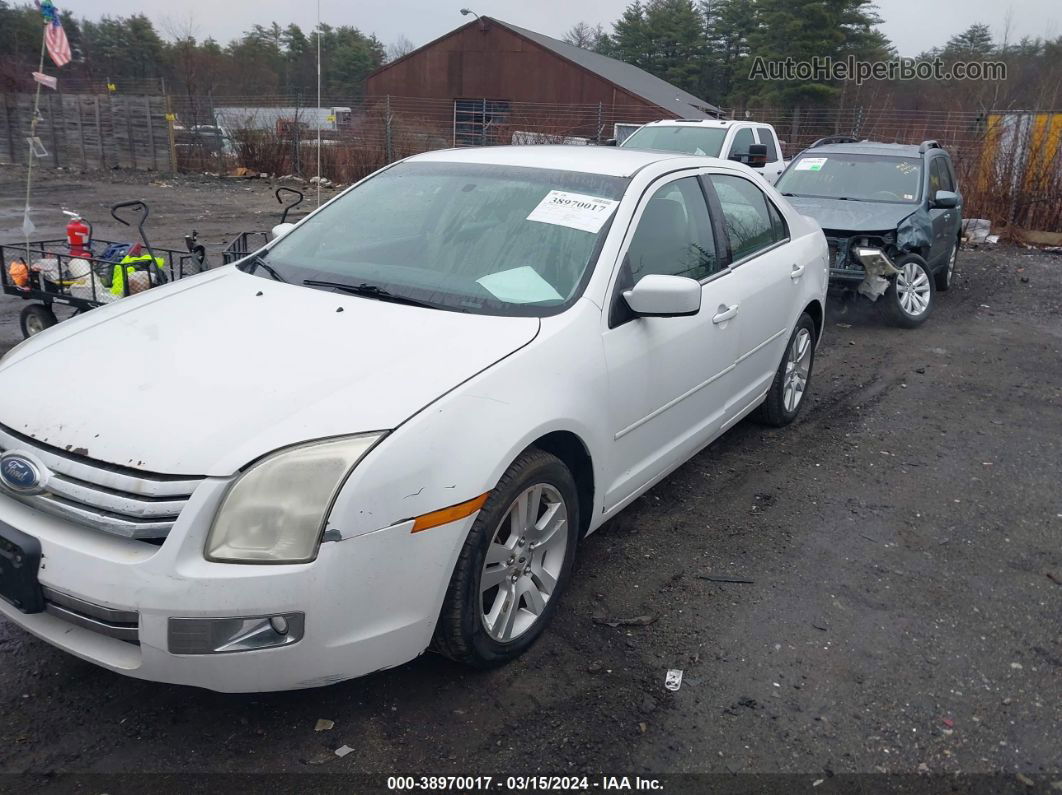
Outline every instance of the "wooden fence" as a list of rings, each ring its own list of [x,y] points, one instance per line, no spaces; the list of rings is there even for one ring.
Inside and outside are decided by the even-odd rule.
[[[45,89],[41,93],[40,109],[41,119],[37,126],[37,135],[48,155],[38,160],[39,166],[91,169],[103,169],[115,167],[172,172],[176,167],[172,133],[167,116],[167,97],[155,96],[56,93]],[[0,94],[0,163],[25,164],[34,98],[33,94]]]

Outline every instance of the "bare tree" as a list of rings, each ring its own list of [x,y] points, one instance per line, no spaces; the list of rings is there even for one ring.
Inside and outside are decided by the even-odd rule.
[[[386,58],[388,62],[396,60],[408,54],[417,48],[405,35],[400,35],[397,40],[387,47]]]
[[[604,31],[602,25],[592,26],[585,22],[580,22],[575,25],[563,36],[563,40],[568,43],[580,48],[590,50],[594,50],[604,36]]]

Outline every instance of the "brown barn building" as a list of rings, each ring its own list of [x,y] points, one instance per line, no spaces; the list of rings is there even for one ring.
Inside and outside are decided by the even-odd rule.
[[[605,127],[610,135],[613,121],[639,123],[662,118],[709,118],[723,115],[718,108],[634,66],[489,17],[481,17],[370,73],[366,80],[366,97],[413,97],[452,102],[456,143],[461,143],[462,131],[469,137],[493,125],[537,129],[527,118],[534,113],[542,120],[539,129],[546,129],[545,117],[565,113],[560,106],[570,106],[573,112],[598,116],[598,136]],[[569,116],[569,133],[586,133],[590,119],[576,125]]]

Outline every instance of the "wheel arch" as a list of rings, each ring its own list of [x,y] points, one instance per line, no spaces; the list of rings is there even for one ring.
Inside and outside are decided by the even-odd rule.
[[[555,456],[563,462],[571,472],[576,484],[579,499],[580,537],[585,536],[589,529],[594,510],[595,485],[594,480],[593,460],[585,443],[578,435],[570,431],[557,430],[536,438],[529,446],[545,451]]]
[[[825,316],[822,304],[818,299],[814,299],[804,307],[803,312],[809,315],[812,319],[815,325],[816,341],[821,340],[824,329]]]

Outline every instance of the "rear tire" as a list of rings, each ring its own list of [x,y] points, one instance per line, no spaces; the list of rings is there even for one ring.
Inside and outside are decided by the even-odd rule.
[[[450,659],[483,669],[504,664],[519,656],[537,639],[555,612],[559,597],[570,578],[580,524],[578,497],[575,481],[566,465],[553,455],[532,447],[509,467],[479,513],[465,541],[446,594],[433,639],[432,648]],[[531,520],[522,522],[519,506],[524,506]]]
[[[20,327],[25,338],[29,338],[57,324],[58,320],[50,308],[42,304],[31,304],[23,308],[20,315]]]
[[[895,266],[900,272],[893,279],[884,297],[884,310],[892,323],[903,328],[915,328],[923,324],[932,312],[935,305],[936,283],[924,258],[914,254],[906,254],[896,259]]]
[[[782,427],[789,424],[798,416],[810,383],[814,363],[816,332],[816,326],[811,316],[804,312],[797,322],[766,398],[752,416],[757,422],[776,427]]]
[[[938,292],[945,292],[950,289],[954,276],[954,271],[957,261],[959,246],[957,240],[950,251],[946,265],[937,272],[934,277],[936,288]]]

